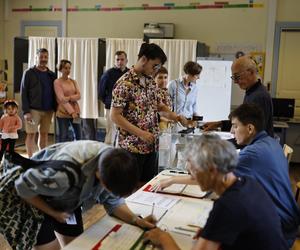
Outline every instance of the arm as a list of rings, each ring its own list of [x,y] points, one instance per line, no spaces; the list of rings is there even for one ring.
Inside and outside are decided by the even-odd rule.
[[[179,184],[194,185],[198,185],[198,183],[190,175],[188,176],[175,176],[157,181],[158,182],[154,184],[152,188],[153,191],[158,191],[170,186],[173,184]]]
[[[123,109],[124,108],[118,108],[112,107],[110,113],[111,119],[116,125],[132,134],[137,136],[143,140],[147,142],[152,143],[154,142],[154,135],[151,133],[143,130],[139,128],[131,123],[122,115]]]
[[[200,238],[193,247],[192,250],[216,250],[220,249],[220,245],[222,245],[218,242],[212,241],[202,238]]]
[[[21,96],[22,108],[24,115],[28,113],[30,114],[29,99],[29,95],[28,78],[29,70],[25,70],[27,71],[24,71],[23,76],[21,82],[21,89],[20,87]]]
[[[69,114],[71,115],[76,112],[73,107],[69,102],[70,101],[70,97],[69,96],[65,96],[64,93],[63,88],[61,83],[62,82],[57,79],[54,82],[54,89],[58,103],[62,105],[68,113]]]
[[[9,132],[14,132],[14,131],[22,128],[22,122],[19,116],[17,115],[13,118],[15,118],[15,122],[14,126],[13,126],[9,128]]]
[[[62,223],[63,223],[71,216],[68,213],[55,210],[52,208],[43,200],[38,196],[33,196],[35,197],[27,198],[23,199],[28,203],[37,208],[46,214],[54,218],[58,221]]]
[[[158,105],[158,109],[161,115],[169,120],[172,120],[176,122],[180,122],[183,126],[188,127],[194,127],[194,125],[193,121],[188,121],[184,116],[180,115],[178,115],[174,112],[170,111],[170,109],[165,104],[161,103]]]
[[[80,100],[81,98],[80,90],[78,85],[76,81],[72,79],[70,79],[73,83],[75,87],[75,94],[68,97],[71,99],[69,100],[74,102]]]
[[[4,129],[3,128],[4,122],[3,123],[4,119],[3,120],[4,116],[5,115],[3,115],[0,120],[0,130]]]
[[[109,77],[107,72],[105,72],[101,77],[100,81],[99,81],[98,98],[100,99],[104,102],[105,100],[107,95],[106,94],[107,87],[109,84]]]
[[[152,217],[148,217],[147,219],[143,219],[134,214],[128,207],[126,204],[123,204],[114,209],[114,210],[112,214],[116,217],[129,224],[134,224],[142,228],[154,228],[155,226],[155,224],[153,224],[154,220]]]

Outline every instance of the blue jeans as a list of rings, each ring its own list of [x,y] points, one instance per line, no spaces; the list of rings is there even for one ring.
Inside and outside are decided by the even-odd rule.
[[[74,123],[73,122],[73,118],[61,118],[57,117],[59,134],[59,142],[63,142],[75,140],[80,140],[81,138],[81,128],[80,124]],[[69,127],[71,127],[72,134],[72,138],[70,138],[69,133]]]

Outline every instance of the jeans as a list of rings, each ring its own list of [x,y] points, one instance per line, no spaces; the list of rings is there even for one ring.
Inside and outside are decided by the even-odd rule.
[[[76,123],[73,122],[73,118],[61,118],[57,117],[59,134],[59,142],[63,142],[75,140],[80,140],[81,138],[81,128],[80,124]],[[71,127],[72,134],[72,138],[69,137],[69,127]]]

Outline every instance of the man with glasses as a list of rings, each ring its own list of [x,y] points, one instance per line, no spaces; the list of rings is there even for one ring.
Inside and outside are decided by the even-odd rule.
[[[134,66],[118,80],[113,91],[112,97],[111,114],[111,119],[119,128],[119,135],[118,142],[120,147],[130,152],[138,161],[140,169],[140,184],[147,182],[157,174],[158,170],[158,135],[159,131],[158,120],[158,112],[169,120],[179,121],[184,125],[188,124],[187,120],[182,116],[177,116],[177,114],[170,111],[168,107],[164,104],[158,88],[152,77],[161,66],[167,59],[166,55],[158,45],[144,43],[141,47],[138,56],[138,60]]]
[[[261,82],[259,78],[255,62],[250,57],[246,56],[242,56],[233,62],[231,69],[232,71],[232,75],[231,77],[234,83],[238,84],[241,89],[245,90],[245,94],[243,102],[245,104],[255,104],[259,106],[263,110],[264,116],[264,130],[272,137],[274,136],[273,129],[273,111],[272,100],[270,95],[265,87]],[[231,127],[231,122],[228,120],[219,121],[209,122],[204,125],[204,129],[207,131],[215,129],[221,127],[222,130],[229,131]]]

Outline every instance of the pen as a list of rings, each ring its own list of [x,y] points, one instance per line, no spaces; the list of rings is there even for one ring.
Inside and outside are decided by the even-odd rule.
[[[191,224],[189,224],[186,226],[197,228],[202,228],[200,226]]]
[[[153,217],[154,212],[154,208],[155,204],[154,201],[152,205],[151,217]]]
[[[183,171],[179,171],[171,170],[168,172],[173,173],[184,174],[188,174],[187,173]]]
[[[184,231],[195,233],[199,230],[195,230],[181,227],[174,227],[174,229]]]
[[[186,236],[192,237],[192,235],[187,233],[184,233],[179,231],[171,230],[171,232],[178,234],[180,234]]]

